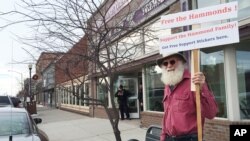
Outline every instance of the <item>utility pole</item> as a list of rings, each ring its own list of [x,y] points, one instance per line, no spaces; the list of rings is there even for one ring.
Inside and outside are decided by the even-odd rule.
[[[29,71],[29,93],[30,103],[32,101],[32,97],[31,88],[31,76],[32,64],[30,64],[28,65]]]

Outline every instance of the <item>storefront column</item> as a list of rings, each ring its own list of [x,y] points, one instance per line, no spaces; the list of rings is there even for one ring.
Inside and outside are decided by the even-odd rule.
[[[146,111],[147,110],[146,103],[147,103],[146,100],[146,82],[145,78],[146,72],[145,74],[145,69],[143,66],[142,71],[142,86],[143,90],[142,88],[143,94],[143,110]]]
[[[236,58],[236,52],[234,47],[232,46],[227,46],[229,47],[225,47],[225,68],[225,83],[226,87],[227,105],[227,109],[228,119],[231,121],[236,121],[240,120],[239,102],[238,93],[238,86],[237,77]]]
[[[112,105],[111,100],[111,98],[110,91],[113,91],[114,90],[111,90],[109,91],[108,92],[108,108],[109,108],[113,107],[110,105]],[[108,82],[110,85],[110,78],[108,78]]]

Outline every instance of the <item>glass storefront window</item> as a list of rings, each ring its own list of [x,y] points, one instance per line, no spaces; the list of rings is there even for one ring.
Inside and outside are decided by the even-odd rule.
[[[238,16],[237,20],[246,19],[246,18],[250,18],[249,11],[250,13],[250,4],[249,0],[237,0],[238,2],[238,8],[239,6],[238,11]],[[237,1],[235,0],[228,0],[231,1]]]
[[[67,88],[64,88],[64,97],[65,103],[63,104],[68,104],[68,98],[69,100],[68,96],[68,93]]]
[[[250,47],[249,49],[250,40],[240,43],[236,48],[236,53],[237,69],[238,85],[240,109],[240,113],[241,119],[250,119],[250,60]]]
[[[238,18],[232,20],[238,20],[238,21],[242,19],[250,18],[249,11],[250,13],[250,4],[249,0],[228,0],[228,2],[237,1],[238,1]],[[204,0],[197,0],[198,2],[198,8],[201,8],[210,6],[214,5],[218,5],[222,3],[221,0],[208,0],[210,1]]]
[[[89,92],[90,88],[89,87],[89,83],[85,83],[85,89],[84,93],[82,93],[83,96],[84,94],[87,99],[89,96]],[[85,104],[85,106],[89,106],[89,100],[84,100]],[[83,92],[84,89],[82,85],[81,89]]]
[[[74,91],[75,93],[76,86],[72,86],[71,92],[72,96],[72,104],[75,105],[76,103],[76,97],[74,95]]]
[[[106,102],[104,103],[108,104],[108,91],[107,86],[105,80],[105,79],[108,80],[108,78],[100,78],[98,79],[97,88],[97,99],[103,101],[101,102]]]
[[[146,106],[147,104],[146,110],[153,111],[159,111],[163,112],[163,106],[162,102],[164,94],[164,85],[161,81],[160,76],[161,78],[161,70],[157,65],[154,65],[146,67],[145,74],[145,78],[146,86],[145,84],[146,96]]]
[[[221,4],[221,0],[208,0],[210,1],[204,0],[197,0],[198,2],[198,8],[203,8],[207,7]],[[213,21],[209,22],[200,24],[201,27],[209,27],[215,25],[221,24],[221,21]]]
[[[210,1],[204,0],[197,0],[198,4],[198,8],[202,8],[206,7],[220,4],[221,2],[220,1],[222,0],[208,0]]]
[[[72,89],[70,85],[69,90],[69,94],[68,92],[70,99],[69,100],[69,104],[70,104],[74,103],[71,101],[73,101],[72,97],[73,99],[72,94]]]
[[[162,30],[160,22],[160,20],[158,20],[154,22],[145,27],[144,28],[144,38],[145,50],[145,54],[152,53],[154,51],[159,50],[159,37],[162,36],[160,37],[164,36],[171,35],[171,29],[166,29]]]
[[[67,86],[66,91],[66,100],[67,102],[65,103],[70,104],[70,99],[69,88]]]
[[[76,105],[80,105],[80,101],[81,97],[80,99],[80,93],[79,89],[80,89],[79,85],[76,85],[75,88],[75,96],[76,94],[75,98],[76,102],[75,101]]]
[[[66,93],[65,89],[62,89],[63,93],[63,104],[66,104],[67,100],[66,102]]]
[[[222,48],[221,48],[215,47],[217,48],[209,48],[201,49],[201,62],[200,66],[201,70],[205,75],[206,76],[206,80],[210,89],[212,90],[215,97],[216,101],[218,105],[219,113],[218,111],[217,117],[221,117],[226,118],[227,116],[226,97],[225,87],[224,68],[224,52]]]

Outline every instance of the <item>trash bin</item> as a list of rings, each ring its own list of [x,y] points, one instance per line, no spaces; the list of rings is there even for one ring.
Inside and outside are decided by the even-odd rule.
[[[30,115],[35,114],[37,114],[36,103],[36,101],[30,101],[32,102],[27,102],[27,106],[26,104],[27,107],[26,108]]]

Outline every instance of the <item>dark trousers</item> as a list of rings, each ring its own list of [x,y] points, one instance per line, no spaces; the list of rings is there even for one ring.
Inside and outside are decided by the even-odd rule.
[[[126,114],[126,118],[130,119],[128,118],[130,118],[128,105],[124,103],[120,103],[119,106],[120,113],[121,117],[121,119],[124,119],[124,112]]]
[[[196,134],[190,134],[192,135],[188,135],[176,137],[166,137],[165,141],[198,141],[198,138]]]

